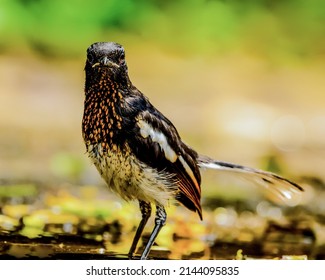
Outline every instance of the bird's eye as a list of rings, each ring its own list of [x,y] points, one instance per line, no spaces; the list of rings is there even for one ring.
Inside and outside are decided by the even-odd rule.
[[[87,58],[90,63],[93,63],[95,58],[93,54],[92,53],[88,53]]]
[[[121,65],[125,63],[125,55],[123,54],[121,54],[119,58],[119,64]]]

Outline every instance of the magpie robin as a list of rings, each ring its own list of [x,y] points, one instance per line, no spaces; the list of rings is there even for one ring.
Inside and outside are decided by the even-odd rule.
[[[151,213],[151,204],[156,206],[155,226],[141,255],[141,259],[146,259],[158,233],[165,224],[167,216],[164,208],[172,198],[189,209],[196,212],[202,220],[202,210],[200,202],[201,192],[201,178],[200,169],[204,168],[229,171],[243,175],[254,182],[278,193],[283,199],[287,199],[303,190],[299,185],[275,174],[226,162],[219,161],[200,155],[182,141],[174,125],[159,111],[148,100],[132,83],[129,78],[124,49],[121,45],[111,42],[100,42],[92,44],[88,49],[85,69],[86,73],[84,111],[82,123],[82,132],[88,155],[109,187],[116,193],[126,200],[138,200],[142,218],[135,234],[128,256],[132,258],[139,240]]]

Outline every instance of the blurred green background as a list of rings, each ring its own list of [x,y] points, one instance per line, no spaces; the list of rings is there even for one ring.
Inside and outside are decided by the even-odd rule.
[[[294,178],[307,175],[324,179],[323,168],[325,164],[325,94],[324,76],[325,40],[325,2],[321,0],[245,0],[182,0],[178,1],[112,0],[79,1],[75,0],[0,0],[0,178],[3,182],[22,181],[33,181],[46,183],[69,182],[74,184],[103,183],[87,158],[81,136],[85,51],[90,44],[96,41],[117,41],[125,46],[131,80],[166,115],[174,122],[184,140],[200,152],[221,159],[281,172]]]

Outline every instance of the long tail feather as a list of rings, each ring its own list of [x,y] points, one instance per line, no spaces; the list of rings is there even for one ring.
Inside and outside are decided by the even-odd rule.
[[[269,172],[240,165],[222,161],[212,159],[206,156],[202,156],[200,155],[198,160],[200,168],[205,169],[212,169],[220,171],[225,171],[233,173],[242,177],[249,181],[254,183],[259,186],[261,186],[267,190],[270,199],[279,202],[279,200],[291,206],[296,205],[301,200],[301,195],[304,190],[301,186],[291,181],[276,174]]]

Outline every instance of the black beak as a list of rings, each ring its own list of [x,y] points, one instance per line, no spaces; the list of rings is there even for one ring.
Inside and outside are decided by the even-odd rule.
[[[114,62],[113,62],[105,56],[101,58],[99,62],[94,63],[92,66],[93,68],[99,66],[105,66],[111,68],[119,68],[120,66]]]

